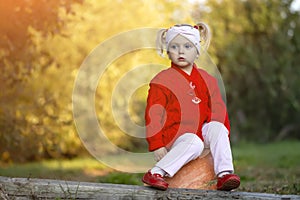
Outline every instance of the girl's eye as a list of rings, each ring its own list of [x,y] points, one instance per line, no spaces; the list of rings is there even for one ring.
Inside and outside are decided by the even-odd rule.
[[[186,43],[185,48],[188,49],[192,48],[192,45],[188,44],[187,45]]]
[[[171,45],[170,48],[175,49],[178,47],[175,45]]]

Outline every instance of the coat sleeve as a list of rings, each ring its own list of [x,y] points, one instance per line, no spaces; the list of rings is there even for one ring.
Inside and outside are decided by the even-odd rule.
[[[230,133],[230,123],[226,106],[222,98],[221,92],[218,85],[217,79],[216,79],[213,77],[211,77],[210,81],[209,86],[211,113],[211,121],[217,121],[223,123]]]
[[[163,142],[163,127],[166,120],[166,112],[165,107],[167,103],[167,99],[166,88],[157,84],[151,83],[150,84],[150,88],[148,92],[147,104],[145,112],[146,133],[147,141],[149,145],[149,151],[153,151],[161,147],[165,146]]]

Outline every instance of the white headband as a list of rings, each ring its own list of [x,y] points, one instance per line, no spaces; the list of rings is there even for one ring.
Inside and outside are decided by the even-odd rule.
[[[198,51],[199,54],[200,50],[200,35],[199,30],[191,26],[187,25],[183,25],[179,26],[174,26],[168,29],[166,33],[166,45],[167,51],[170,41],[172,40],[178,35],[182,35],[194,44]]]

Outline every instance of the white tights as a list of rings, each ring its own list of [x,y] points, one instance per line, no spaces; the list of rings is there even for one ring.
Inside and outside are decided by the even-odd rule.
[[[156,164],[154,168],[159,168],[166,172],[168,176],[172,177],[187,163],[199,157],[205,148],[210,148],[211,153],[213,158],[215,175],[218,175],[223,172],[233,173],[234,170],[232,160],[232,156],[229,138],[227,128],[220,122],[213,121],[203,125],[202,130],[202,134],[204,139],[204,143],[196,134],[190,133],[186,133],[178,138],[171,147],[167,154],[158,162]]]

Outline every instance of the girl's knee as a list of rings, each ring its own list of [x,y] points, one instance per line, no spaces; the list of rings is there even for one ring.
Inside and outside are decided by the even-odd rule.
[[[223,135],[223,134],[228,135],[229,131],[228,130],[223,123],[215,121],[212,121],[208,123],[203,125],[202,132],[203,137],[205,137],[207,135],[212,135],[216,136]]]
[[[184,134],[186,135],[185,142],[188,144],[186,145],[190,145],[189,147],[192,152],[193,152],[195,157],[201,156],[200,155],[202,152],[204,148],[204,144],[200,138],[195,134],[189,133]]]
[[[202,132],[204,139],[209,141],[218,139],[221,135],[222,139],[224,137],[228,137],[228,133],[229,133],[228,129],[226,128],[224,124],[216,121],[212,121],[204,125],[202,129]]]
[[[206,124],[205,125],[207,129],[206,130],[206,131],[220,133],[224,133],[228,134],[229,131],[228,130],[223,123],[216,121],[212,121]]]
[[[204,144],[202,140],[195,134],[191,133],[185,133],[185,134],[180,136],[175,142],[172,148],[177,147],[175,146],[180,146],[182,152],[190,152],[188,153],[193,155],[191,156],[194,158],[199,157],[202,152],[204,148]]]
[[[201,145],[203,143],[201,139],[195,134],[191,133],[186,133],[180,137],[183,137],[184,142],[197,145],[199,144]]]

